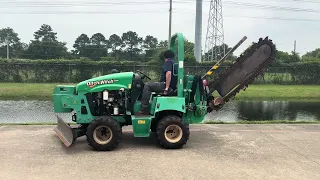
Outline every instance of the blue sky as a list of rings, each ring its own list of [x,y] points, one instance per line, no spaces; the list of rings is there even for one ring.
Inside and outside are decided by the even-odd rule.
[[[82,33],[86,33],[89,36],[97,32],[101,32],[108,38],[111,34],[115,33],[119,35],[129,30],[136,31],[141,37],[150,34],[161,40],[168,39],[168,14],[169,0],[112,0],[104,1],[112,4],[94,4],[94,2],[104,2],[101,0],[53,0],[49,1],[23,0],[14,1],[0,0],[0,28],[11,27],[18,33],[22,41],[28,43],[33,37],[33,33],[38,30],[41,24],[48,24],[52,26],[60,41],[66,42],[69,49],[71,49],[75,39]],[[247,41],[235,52],[236,56],[240,53],[253,41],[257,41],[259,37],[269,36],[276,44],[278,49],[289,52],[293,50],[294,40],[297,40],[297,52],[302,54],[320,47],[320,1],[310,0],[257,0],[253,1],[245,0],[232,0],[228,1],[222,1],[223,6],[225,43],[232,46],[236,43],[244,36],[248,37]],[[172,32],[182,32],[188,40],[194,42],[195,16],[195,0],[173,0],[173,11]],[[205,35],[206,35],[209,6],[209,0],[204,0],[203,5],[202,48],[204,51]],[[244,3],[257,4],[263,8],[255,8]],[[291,7],[288,11],[283,9],[275,10],[278,6],[285,7]],[[264,17],[271,18],[293,19],[296,20],[263,19]],[[291,8],[308,9],[306,10],[298,11]],[[314,21],[305,21],[305,19],[316,19]],[[57,3],[60,6],[52,6]],[[63,2],[68,4],[62,6]],[[26,3],[21,6],[21,2]],[[39,6],[35,8],[35,3]]]

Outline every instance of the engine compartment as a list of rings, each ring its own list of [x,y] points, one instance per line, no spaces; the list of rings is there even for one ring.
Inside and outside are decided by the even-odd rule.
[[[89,107],[92,115],[96,116],[115,115],[121,115],[125,114],[126,96],[124,89],[119,89],[121,90],[105,90],[101,92],[88,93],[86,95],[88,102]]]
[[[122,88],[118,90],[108,90],[107,87],[104,91],[89,93],[85,94],[91,114],[94,116],[111,116],[122,115],[126,114],[126,111],[131,111],[129,112],[134,113],[134,106],[135,102],[140,100],[142,91],[144,86],[144,82],[143,81],[144,77],[134,72],[131,87],[130,89],[126,90]],[[82,114],[86,114],[83,111]]]

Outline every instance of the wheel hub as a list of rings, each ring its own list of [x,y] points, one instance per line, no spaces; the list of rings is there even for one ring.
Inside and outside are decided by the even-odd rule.
[[[165,136],[166,140],[172,143],[175,143],[179,141],[182,137],[183,133],[181,128],[177,125],[169,125],[165,130]]]
[[[107,126],[99,126],[96,128],[95,129],[93,133],[93,137],[96,142],[100,144],[106,144],[110,142],[113,136],[111,129]]]

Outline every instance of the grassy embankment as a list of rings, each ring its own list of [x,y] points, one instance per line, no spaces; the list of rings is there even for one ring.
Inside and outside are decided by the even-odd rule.
[[[304,85],[250,85],[246,91],[242,91],[236,96],[235,100],[271,100],[302,101],[320,101],[320,86]],[[0,83],[0,100],[52,100],[52,94],[54,87],[59,84],[40,84],[18,83]]]
[[[59,84],[45,84],[19,83],[0,83],[0,100],[52,100],[52,95],[54,87]]]

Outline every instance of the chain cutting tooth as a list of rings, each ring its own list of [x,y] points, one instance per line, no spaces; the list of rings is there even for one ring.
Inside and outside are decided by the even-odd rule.
[[[243,86],[242,90],[245,91],[248,86]]]

